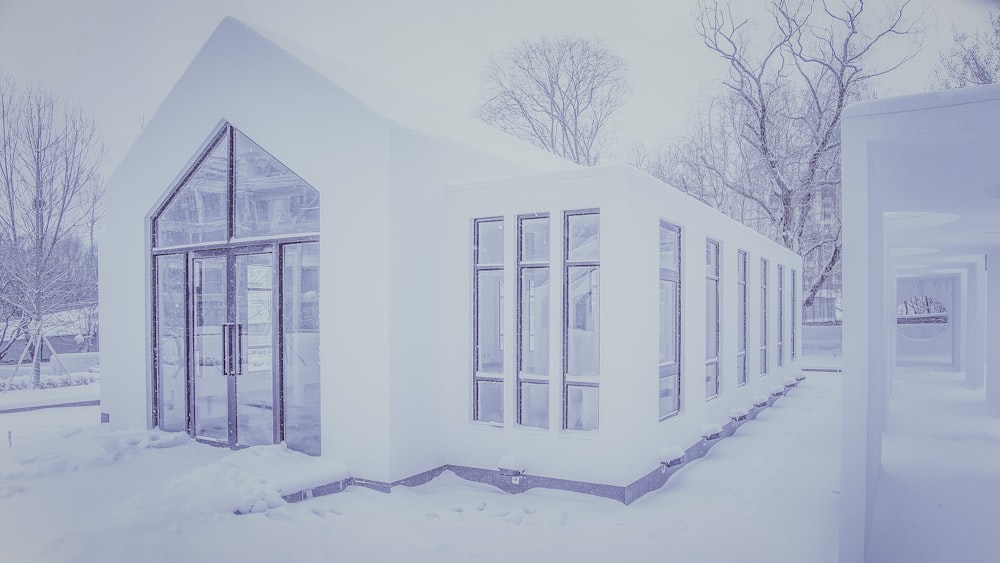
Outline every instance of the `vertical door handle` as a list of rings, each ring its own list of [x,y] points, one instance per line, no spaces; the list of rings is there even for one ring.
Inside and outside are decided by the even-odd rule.
[[[222,353],[221,362],[223,375],[226,376],[230,375],[230,347],[231,349],[230,340],[230,336],[228,324],[224,323],[221,325]]]
[[[243,371],[243,328],[242,324],[236,323],[233,326],[233,331],[235,336],[234,357],[234,375],[242,375]]]

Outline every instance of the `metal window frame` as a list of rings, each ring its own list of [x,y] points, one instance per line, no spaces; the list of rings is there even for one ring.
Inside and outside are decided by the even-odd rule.
[[[777,327],[777,338],[776,345],[777,347],[776,366],[780,368],[784,366],[784,276],[784,264],[777,264]]]
[[[517,295],[515,311],[515,331],[516,335],[515,358],[515,423],[523,427],[523,384],[538,384],[549,385],[551,375],[534,375],[530,377],[523,377],[523,333],[524,327],[523,318],[525,307],[522,298],[523,291],[522,280],[524,271],[528,269],[548,269],[550,288],[552,283],[551,274],[551,241],[549,245],[549,255],[546,261],[524,261],[523,228],[524,220],[539,219],[546,219],[549,232],[551,234],[551,215],[547,212],[533,213],[516,215],[516,236],[517,240],[516,269],[516,284]],[[550,414],[547,404],[546,409],[546,418]],[[548,429],[549,425],[547,420],[544,429]],[[551,330],[551,320],[549,329]]]
[[[760,357],[759,376],[766,376],[769,372],[768,349],[768,330],[769,326],[768,319],[768,291],[769,261],[765,258],[761,258],[760,281],[761,295],[760,318]]]
[[[706,401],[717,398],[721,393],[722,388],[721,383],[721,334],[722,330],[721,313],[721,242],[715,239],[706,238],[706,254],[714,245],[715,259],[715,271],[709,271],[706,262],[706,280],[714,281],[714,290],[716,295],[714,316],[715,326],[715,342],[716,356],[712,358],[706,358],[706,371],[709,366],[715,366],[715,385],[714,394],[708,395],[706,386]],[[709,297],[706,293],[706,302]],[[706,351],[708,343],[706,340]]]
[[[748,276],[748,250],[738,249],[737,258],[738,262],[737,267],[737,290],[742,297],[742,305],[738,313],[739,317],[738,321],[743,327],[742,339],[737,338],[737,352],[736,356],[737,376],[737,386],[745,386],[748,382],[747,352],[748,344],[748,290],[747,286]]]
[[[479,260],[480,232],[480,226],[487,223],[500,223],[504,228],[504,216],[492,216],[473,219],[473,241],[472,250],[473,278],[472,282],[473,288],[472,332],[473,336],[472,345],[472,420],[478,422],[495,426],[502,426],[504,422],[503,406],[501,405],[501,418],[499,422],[480,420],[479,405],[479,383],[483,381],[503,384],[505,367],[501,374],[490,376],[480,375],[479,360],[479,273],[485,271],[499,271],[502,275],[504,271],[503,254],[502,252],[500,264],[480,264]],[[502,246],[505,241],[501,238]]]
[[[675,377],[674,389],[676,408],[666,413],[659,412],[659,420],[663,421],[678,415],[682,410],[681,390],[682,386],[681,370],[682,352],[681,348],[682,340],[682,288],[681,271],[683,262],[682,257],[682,248],[683,234],[680,226],[669,222],[661,218],[659,222],[661,237],[664,230],[674,232],[676,236],[677,245],[674,269],[659,267],[659,281],[673,281],[677,288],[675,301],[674,338],[674,362],[670,364],[659,364],[658,379],[661,381],[670,377]],[[660,389],[661,385],[658,385],[658,397],[662,396]],[[669,373],[665,373],[665,366],[669,366]],[[660,338],[664,338],[661,333]]]
[[[599,398],[599,386],[600,368],[597,376],[574,376],[569,373],[569,273],[572,267],[593,268],[600,274],[600,241],[598,241],[598,260],[570,260],[569,256],[570,250],[569,240],[570,236],[569,224],[572,217],[594,215],[598,217],[598,229],[600,234],[600,208],[588,208],[564,211],[562,229],[563,233],[562,300],[562,398],[561,429],[565,431],[578,432],[590,432],[598,429],[600,422],[600,413],[598,408],[598,425],[591,430],[573,429],[568,428],[569,411],[569,391],[571,387],[587,387],[597,389]],[[598,358],[600,358],[600,332],[598,338]]]
[[[149,250],[151,279],[148,288],[153,319],[149,328],[153,344],[150,356],[152,382],[150,422],[154,428],[160,425],[160,380],[157,315],[159,286],[157,261],[160,256],[174,255],[183,258],[185,271],[185,352],[187,364],[185,368],[186,428],[188,434],[195,436],[193,344],[194,302],[192,298],[194,272],[191,264],[195,258],[213,255],[227,257],[227,318],[235,318],[235,255],[269,253],[272,259],[272,288],[275,297],[272,302],[272,315],[275,320],[272,335],[272,347],[276,369],[273,374],[273,431],[274,443],[280,443],[285,437],[284,402],[284,283],[282,277],[285,247],[293,244],[320,242],[319,232],[268,236],[245,240],[235,239],[235,192],[236,188],[235,137],[237,130],[231,123],[224,121],[218,126],[200,152],[149,216],[148,224],[150,245]],[[209,155],[216,150],[221,142],[227,142],[227,240],[162,247],[157,246],[157,227],[162,214],[176,198]]]
[[[798,277],[796,269],[791,268],[791,319],[790,348],[791,362],[794,363],[797,356],[796,352],[797,342],[798,316],[797,312],[798,306]]]

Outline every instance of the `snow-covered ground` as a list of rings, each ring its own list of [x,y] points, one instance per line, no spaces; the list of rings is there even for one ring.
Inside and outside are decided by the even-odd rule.
[[[996,532],[1000,519],[1000,420],[988,411],[983,388],[971,389],[966,386],[962,372],[944,372],[925,366],[898,369],[893,385],[888,424],[883,446],[883,464],[868,550],[868,561],[873,563],[892,562],[923,563],[979,563],[1000,561],[1000,535]]]
[[[293,504],[283,502],[279,494],[316,478],[316,472],[334,476],[346,468],[274,446],[232,452],[192,442],[184,435],[142,431],[113,432],[98,423],[99,407],[69,407],[0,415],[0,431],[11,430],[13,447],[0,447],[0,561],[76,562],[319,561],[562,561],[732,561],[781,563],[836,561],[839,456],[840,374],[814,374],[779,402],[670,479],[667,485],[628,506],[603,498],[543,489],[513,495],[445,473],[428,484],[414,488],[396,487],[390,495],[352,486],[340,493]]]

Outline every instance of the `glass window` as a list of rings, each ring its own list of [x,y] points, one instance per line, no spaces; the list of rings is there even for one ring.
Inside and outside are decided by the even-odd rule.
[[[720,280],[719,255],[719,242],[709,239],[706,243],[706,385],[706,398],[715,398],[720,392],[719,370],[720,324],[719,284]]]
[[[239,131],[234,129],[235,144],[234,150],[235,184],[235,229],[234,236],[238,238],[319,232],[319,193],[312,187]]]
[[[768,353],[767,349],[768,343],[768,275],[769,265],[767,260],[762,258],[760,265],[760,287],[761,291],[760,310],[760,375],[765,375],[768,371]]]
[[[504,322],[503,218],[486,218],[474,220],[474,304],[473,311],[474,323],[473,346],[474,363],[473,386],[473,419],[479,421],[499,424],[503,423],[503,384],[504,362],[503,356]]]
[[[283,245],[282,289],[283,293],[282,322],[282,331],[284,343],[283,360],[284,440],[290,448],[312,455],[320,455],[321,406],[320,401],[320,349],[318,316],[319,308],[319,242]]]
[[[525,426],[548,428],[548,386],[550,338],[550,269],[549,218],[546,213],[518,216],[517,330],[517,423]]]
[[[222,134],[183,181],[180,187],[172,196],[156,217],[154,227],[154,242],[156,247],[165,247],[223,241],[228,240],[228,205],[229,143],[227,134]]]
[[[154,325],[157,344],[154,350],[156,360],[157,388],[157,426],[164,431],[187,431],[187,411],[186,378],[188,357],[185,337],[187,324],[187,272],[185,254],[173,255],[160,255],[155,258],[156,278],[155,298],[156,304]]]
[[[791,359],[794,362],[796,358],[797,347],[798,317],[798,279],[796,270],[792,268],[791,273],[791,345],[790,349]]]
[[[680,354],[681,332],[680,283],[680,228],[661,219],[659,231],[659,393],[659,416],[662,420],[678,412],[680,407]]]
[[[564,311],[563,341],[564,359],[563,368],[564,398],[563,427],[568,430],[595,430],[598,425],[598,400],[599,392],[597,380],[600,373],[600,235],[599,214],[597,210],[566,211],[564,218]]]
[[[737,289],[738,309],[737,348],[737,385],[745,385],[747,381],[746,353],[747,349],[747,319],[748,315],[747,302],[747,252],[741,249],[738,253],[737,268],[737,279],[738,285]]]
[[[776,362],[778,367],[783,366],[784,360],[784,327],[785,323],[784,314],[784,266],[779,264],[777,267],[777,322],[776,326],[777,330],[777,351]]]

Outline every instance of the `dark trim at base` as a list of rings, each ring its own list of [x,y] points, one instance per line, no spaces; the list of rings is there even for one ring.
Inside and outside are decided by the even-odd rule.
[[[386,493],[396,486],[412,487],[425,484],[448,470],[465,480],[492,485],[509,493],[520,493],[533,488],[547,488],[587,494],[617,500],[627,505],[647,494],[662,487],[670,477],[693,461],[704,457],[721,439],[732,436],[740,426],[756,418],[759,413],[772,405],[786,393],[771,395],[766,406],[754,406],[743,420],[732,420],[723,426],[718,438],[710,440],[704,438],[687,448],[684,453],[683,462],[668,467],[665,463],[630,484],[622,486],[585,482],[534,475],[523,473],[513,474],[496,469],[486,469],[456,465],[445,465],[390,483],[351,477],[316,487],[295,492],[282,497],[288,502],[298,502],[315,497],[342,492],[349,486],[358,486]],[[798,381],[790,387],[797,386]]]
[[[4,409],[0,409],[0,414],[24,412],[44,409],[48,408],[67,407],[90,406],[96,406],[100,405],[100,400],[88,400],[86,401],[80,401],[54,404],[50,404],[31,406],[20,407]],[[102,422],[106,422],[104,420],[106,413],[102,413]]]

